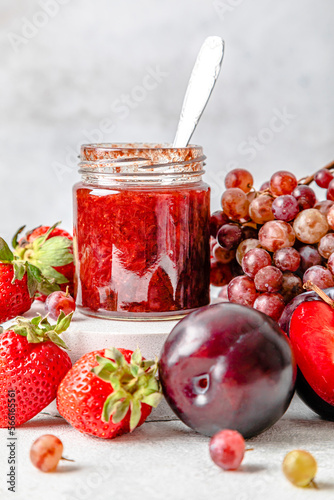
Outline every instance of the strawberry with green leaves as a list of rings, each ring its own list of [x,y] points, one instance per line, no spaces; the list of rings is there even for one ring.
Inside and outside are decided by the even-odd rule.
[[[65,350],[66,346],[59,335],[67,329],[70,324],[72,314],[66,316],[62,312],[55,325],[51,325],[46,318],[38,316],[31,320],[19,316],[14,324],[0,335],[0,428],[18,426],[26,422],[37,414],[55,399],[59,384],[72,365],[70,358]],[[9,402],[13,411],[9,412]]]
[[[154,407],[158,405],[162,397],[160,382],[156,379],[157,367],[157,361],[151,361],[143,359],[139,350],[134,351],[113,348],[90,352],[76,362],[60,384],[57,395],[57,404],[59,412],[70,424],[81,432],[104,438],[113,438],[132,431],[137,427],[142,425]]]
[[[65,291],[69,286],[69,292],[72,296],[74,292],[74,286],[73,282],[74,276],[73,249],[73,238],[68,232],[58,227],[59,222],[51,226],[40,226],[26,233],[24,237],[18,239],[19,234],[24,230],[25,226],[21,227],[14,236],[12,243],[14,250],[14,254],[20,258],[27,261],[37,267],[47,279],[59,285],[61,290]],[[39,299],[46,300],[46,295],[41,294]]]
[[[47,295],[54,291],[59,290],[59,286],[47,279],[37,267],[13,254],[4,240],[0,237],[0,323],[4,322],[24,313],[29,310],[34,299],[36,292]]]

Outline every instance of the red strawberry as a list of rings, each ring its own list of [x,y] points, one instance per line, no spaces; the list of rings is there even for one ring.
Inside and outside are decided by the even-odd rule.
[[[49,293],[57,288],[47,280],[42,275],[39,269],[32,265],[19,259],[13,254],[4,240],[0,237],[0,323],[13,318],[29,310],[33,301],[34,296],[37,290]]]
[[[66,291],[67,285],[69,288],[69,292],[73,297],[74,291],[74,287],[73,238],[68,232],[60,228],[56,227],[59,223],[52,226],[40,226],[29,232],[17,242],[17,236],[23,231],[24,227],[20,228],[13,239],[13,246],[15,250],[15,254],[39,268],[44,276],[60,285],[61,290]],[[41,295],[39,300],[46,300],[46,295]]]
[[[64,342],[60,339],[59,334],[66,330],[70,323],[72,314],[66,316],[61,312],[56,325],[50,325],[47,319],[39,316],[30,321],[22,317],[17,319],[17,323],[0,335],[0,427],[17,426],[29,420],[51,403],[56,396],[58,385],[72,365],[70,358],[61,347],[66,348]],[[9,413],[9,399],[13,410]]]
[[[94,351],[83,356],[71,369],[60,384],[57,395],[57,404],[59,412],[70,424],[81,432],[94,435],[103,438],[114,438],[131,431],[143,423],[151,412],[152,408],[158,405],[162,397],[160,384],[156,377],[157,367],[157,361],[144,361],[139,350],[133,351],[113,348],[104,350]]]

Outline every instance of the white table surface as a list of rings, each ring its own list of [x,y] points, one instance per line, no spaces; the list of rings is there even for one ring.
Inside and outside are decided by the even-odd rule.
[[[6,446],[8,434],[6,429],[0,429],[0,478],[0,498],[22,500],[103,500],[130,500],[134,499],[157,500],[195,500],[218,499],[228,500],[287,499],[332,499],[334,495],[334,423],[321,420],[299,400],[296,396],[285,416],[270,429],[256,438],[247,441],[248,447],[254,447],[254,451],[248,451],[240,470],[232,472],[222,471],[211,462],[208,450],[209,438],[196,433],[179,421],[145,423],[142,427],[130,434],[111,440],[104,440],[83,435],[69,426],[62,418],[41,414],[16,430],[17,444],[17,493],[6,492],[7,455]],[[286,452],[301,447],[311,452],[317,459],[319,468],[317,476],[318,490],[293,487],[281,473],[281,464]],[[56,473],[46,474],[34,468],[29,459],[29,450],[32,442],[39,436],[46,433],[54,433],[64,442],[64,456],[73,459],[76,463],[62,462]]]

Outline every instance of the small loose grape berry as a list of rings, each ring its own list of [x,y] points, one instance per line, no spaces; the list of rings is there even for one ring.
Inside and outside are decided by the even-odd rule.
[[[289,271],[293,272],[297,271],[301,261],[301,257],[299,252],[295,248],[289,247],[287,248],[281,248],[275,252],[273,258],[275,266],[282,271]]]
[[[304,210],[306,209],[313,208],[316,202],[316,197],[315,193],[312,188],[306,185],[300,185],[296,187],[292,193],[292,196],[297,200],[300,210]]]
[[[329,184],[333,179],[334,178],[332,174],[326,169],[321,169],[314,175],[314,179],[316,183],[319,187],[327,189]]]
[[[255,300],[258,296],[258,292],[257,292],[255,287],[254,282],[250,277],[243,275],[245,276],[238,276],[231,280],[228,286],[227,292],[229,301],[231,302],[240,304],[246,306],[252,306]]]
[[[239,188],[246,193],[250,191],[253,185],[253,178],[250,172],[244,169],[238,168],[232,170],[226,175],[225,180],[225,186],[227,189],[232,188]]]
[[[228,217],[233,220],[239,220],[243,218],[248,216],[249,202],[246,195],[244,191],[239,188],[230,188],[225,191],[222,196],[222,206],[223,210]]]
[[[256,274],[254,278],[254,283],[257,290],[261,292],[277,292],[281,288],[283,280],[283,275],[281,271],[277,268],[273,266],[269,265],[268,266],[261,268]]]
[[[287,171],[278,171],[271,176],[270,183],[270,189],[272,194],[276,196],[286,195],[287,194],[291,194],[293,190],[297,187],[297,180],[295,176],[291,173]]]
[[[284,459],[282,464],[283,472],[287,479],[294,485],[300,487],[305,487],[309,485],[313,480],[316,474],[317,470],[317,463],[314,457],[308,452],[304,450],[293,450],[286,455]]]
[[[318,243],[323,236],[328,232],[328,224],[325,216],[321,214],[319,210],[312,208],[301,211],[294,220],[293,227],[294,231],[296,235],[297,239],[304,243],[311,244]]]
[[[258,271],[262,268],[271,265],[271,257],[269,253],[265,250],[261,248],[256,248],[248,251],[244,256],[242,260],[242,268],[245,274],[252,278],[254,278]]]
[[[234,430],[221,430],[212,437],[209,444],[209,450],[211,458],[216,465],[225,470],[236,470],[240,465],[244,457],[245,449],[245,440],[239,432]]]
[[[264,194],[257,197],[250,203],[249,210],[249,214],[251,218],[255,223],[259,224],[263,224],[266,222],[274,219],[274,216],[272,208],[273,202],[273,198],[266,194]]]
[[[60,439],[53,435],[47,434],[39,437],[32,445],[30,451],[30,459],[33,465],[40,470],[44,472],[52,472],[56,470],[59,461],[62,457],[63,449],[63,445]]]
[[[272,204],[272,211],[276,219],[285,221],[289,222],[295,218],[299,212],[298,202],[294,196],[290,195],[283,195],[277,197]]]
[[[57,320],[58,316],[62,310],[66,316],[67,315],[75,311],[76,308],[75,301],[67,292],[60,291],[56,291],[51,293],[47,298],[45,302],[45,309],[46,311],[52,319]]]
[[[318,265],[310,267],[306,270],[303,276],[303,283],[310,281],[315,285],[322,289],[329,288],[334,286],[334,280],[332,275],[329,269],[328,269],[323,266]]]
[[[274,321],[278,321],[283,312],[285,307],[285,303],[283,298],[281,294],[277,293],[264,293],[258,296],[253,305],[254,309],[255,309],[271,317]]]

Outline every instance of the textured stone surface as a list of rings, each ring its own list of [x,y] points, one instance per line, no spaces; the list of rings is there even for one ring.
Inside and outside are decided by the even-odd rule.
[[[320,420],[296,398],[283,418],[270,429],[258,437],[247,442],[247,446],[255,449],[247,452],[241,468],[236,472],[223,472],[211,462],[208,450],[209,439],[194,432],[179,421],[146,423],[130,435],[126,435],[111,441],[105,441],[80,434],[65,423],[63,419],[41,414],[17,430],[17,493],[6,492],[5,475],[8,469],[6,449],[7,430],[0,428],[0,465],[2,473],[0,478],[1,498],[21,500],[43,500],[47,494],[48,500],[102,500],[109,498],[116,500],[132,500],[139,497],[148,500],[201,500],[222,498],[228,500],[310,500],[314,498],[327,500],[333,498],[334,490],[333,468],[334,454],[332,443],[334,424]],[[314,454],[319,466],[317,477],[319,490],[294,488],[284,477],[281,471],[281,464],[286,452],[298,448],[304,448]],[[44,474],[35,469],[29,462],[29,451],[32,441],[44,433],[54,433],[64,442],[64,456],[73,459],[75,463],[63,462],[56,473]]]

